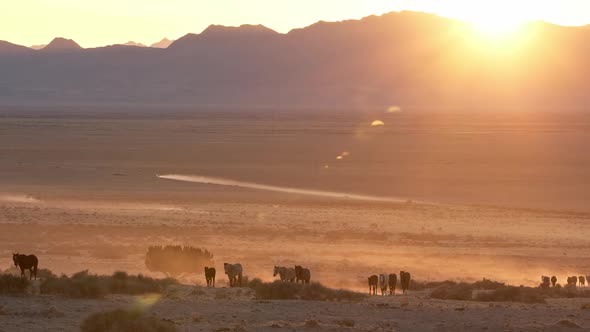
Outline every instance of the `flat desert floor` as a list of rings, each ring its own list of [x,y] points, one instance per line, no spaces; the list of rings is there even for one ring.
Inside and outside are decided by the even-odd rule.
[[[590,154],[590,116],[579,114],[523,113],[474,115],[433,113],[337,112],[300,112],[196,110],[159,110],[71,108],[60,109],[4,107],[0,110],[0,268],[10,268],[12,252],[36,253],[40,258],[40,267],[67,274],[83,270],[101,274],[121,270],[164,277],[146,270],[144,260],[148,245],[180,244],[206,248],[212,252],[219,272],[224,261],[243,263],[247,277],[271,281],[273,266],[301,264],[310,267],[313,279],[331,287],[366,291],[366,277],[372,274],[410,271],[415,280],[443,280],[474,281],[487,278],[516,285],[538,286],[541,275],[557,275],[561,284],[568,275],[590,275],[590,209],[587,200],[590,189]],[[556,299],[542,305],[469,303],[431,300],[422,291],[388,298],[372,298],[358,304],[254,300],[247,290],[194,288],[205,283],[202,275],[182,276],[178,296],[165,295],[150,309],[163,318],[173,320],[186,330],[255,330],[346,329],[337,323],[346,317],[355,321],[355,329],[392,331],[481,330],[559,330],[567,328],[562,319],[590,329],[590,315],[579,309],[584,300]],[[103,301],[71,300],[48,296],[0,297],[0,331],[75,329],[89,312],[133,303],[134,297],[114,297]],[[160,178],[157,174],[193,175],[241,181],[259,185],[340,193],[336,198],[224,185],[184,182]],[[384,200],[358,199],[356,195],[379,197]],[[385,126],[370,126],[373,120],[381,120]],[[218,286],[224,287],[223,275],[219,273]]]

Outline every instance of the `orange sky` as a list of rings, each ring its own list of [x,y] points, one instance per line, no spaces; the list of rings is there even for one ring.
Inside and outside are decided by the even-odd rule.
[[[543,20],[563,25],[582,25],[590,23],[590,0],[496,0],[492,1],[462,0],[124,0],[103,0],[99,1],[79,0],[28,0],[24,1],[5,1],[0,12],[0,39],[24,45],[45,44],[57,36],[72,38],[85,47],[91,47],[133,41],[150,44],[166,37],[175,39],[189,32],[200,32],[210,24],[236,25],[245,24],[263,24],[280,32],[286,32],[293,28],[302,27],[320,20],[335,21],[401,10],[425,11],[491,25],[510,23],[525,20]]]

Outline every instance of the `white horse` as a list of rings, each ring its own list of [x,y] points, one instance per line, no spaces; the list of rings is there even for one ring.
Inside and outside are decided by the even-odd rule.
[[[273,277],[277,275],[277,273],[280,277],[281,281],[286,282],[286,281],[290,282],[294,282],[294,281],[296,277],[296,272],[294,268],[290,268],[277,266],[274,266],[274,270]]]
[[[388,285],[388,274],[380,274],[379,277],[379,286],[381,290],[382,296],[383,296],[387,293]]]
[[[224,263],[224,268],[225,274],[227,274],[229,279],[230,287],[236,287],[236,284],[238,284],[240,288],[242,286],[242,282],[243,270],[242,265],[239,263],[234,264]]]

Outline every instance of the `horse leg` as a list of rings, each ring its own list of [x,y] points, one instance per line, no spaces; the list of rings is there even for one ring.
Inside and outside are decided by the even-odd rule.
[[[25,269],[19,266],[19,267],[21,270],[21,277],[26,277],[25,274]]]

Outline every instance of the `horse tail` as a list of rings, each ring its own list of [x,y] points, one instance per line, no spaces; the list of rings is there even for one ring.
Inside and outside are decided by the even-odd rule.
[[[238,279],[239,287],[242,287],[242,275],[241,271],[238,275]]]
[[[37,278],[38,262],[35,262],[34,266],[33,267],[33,274],[35,279]]]

